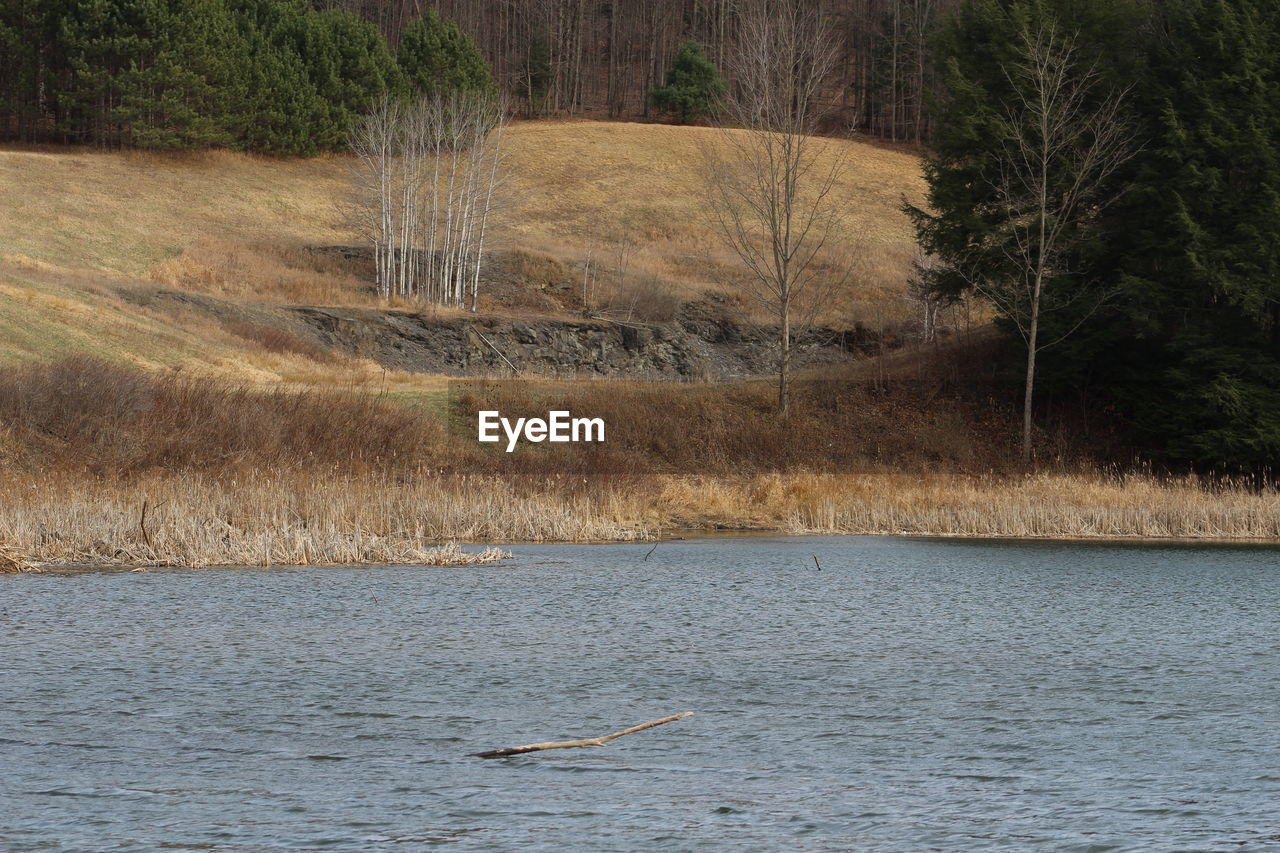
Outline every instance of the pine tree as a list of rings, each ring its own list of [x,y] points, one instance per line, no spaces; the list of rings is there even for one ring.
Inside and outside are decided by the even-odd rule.
[[[34,137],[43,122],[47,105],[44,94],[49,75],[47,67],[54,44],[54,34],[51,24],[57,20],[57,3],[34,0],[4,0],[0,5],[0,136],[28,141]]]
[[[397,51],[397,60],[409,88],[417,93],[429,96],[464,90],[482,92],[496,92],[491,70],[472,39],[451,22],[442,19],[432,8],[425,16],[410,23],[401,36]]]
[[[1189,0],[1171,7],[1142,89],[1147,147],[1133,175],[1133,187],[1109,234],[1124,296],[1110,334],[1099,334],[1094,349],[1111,355],[1111,380],[1119,406],[1167,459],[1223,469],[1273,468],[1280,459],[1280,70],[1278,22],[1271,3],[1252,0]]]
[[[344,10],[332,9],[311,16],[316,47],[308,58],[312,79],[319,93],[331,106],[343,140],[358,119],[378,97],[389,91],[398,91],[403,88],[402,76],[393,54],[375,27]]]
[[[727,84],[717,68],[706,56],[701,45],[693,40],[681,44],[672,68],[667,73],[664,86],[655,89],[651,95],[651,102],[658,110],[676,114],[681,123],[687,123],[701,117],[713,115],[720,101],[727,93]]]

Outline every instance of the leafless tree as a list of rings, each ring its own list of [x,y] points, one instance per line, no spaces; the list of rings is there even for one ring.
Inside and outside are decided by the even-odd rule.
[[[503,173],[505,108],[489,94],[464,91],[426,97],[407,104],[390,98],[378,102],[353,133],[349,144],[355,156],[356,222],[373,246],[379,295],[477,309],[482,263]]]
[[[1117,195],[1109,180],[1137,151],[1130,124],[1124,118],[1124,91],[1103,93],[1096,69],[1081,67],[1074,38],[1048,24],[1022,32],[1020,58],[1005,70],[1015,93],[999,126],[1002,144],[996,172],[990,179],[1005,226],[997,231],[995,248],[1009,263],[997,266],[1008,274],[973,277],[974,288],[991,300],[1017,327],[1027,347],[1023,416],[1023,452],[1026,462],[1032,460],[1032,412],[1037,355],[1066,338],[1095,313],[1107,295],[1081,281],[1081,272],[1070,265],[1090,226]],[[1047,314],[1071,309],[1074,323],[1053,340],[1042,341],[1041,326]]]
[[[397,187],[400,183],[401,155],[403,127],[402,106],[398,100],[386,96],[375,104],[363,121],[354,128],[348,141],[353,157],[352,177],[355,188],[355,196],[350,212],[356,226],[363,236],[372,243],[375,266],[375,279],[379,295],[385,299],[390,298],[397,275],[397,263],[402,254],[397,214]]]
[[[772,313],[778,324],[778,408],[784,418],[789,412],[789,388],[794,336],[819,311],[840,275],[819,260],[825,249],[842,237],[842,203],[834,194],[843,166],[843,145],[815,136],[822,110],[821,89],[837,58],[833,37],[816,5],[800,0],[748,0],[739,19],[740,41],[730,63],[734,92],[722,114],[726,124],[716,140],[705,148],[708,197],[713,219],[723,239],[749,272],[743,281],[744,291]]]

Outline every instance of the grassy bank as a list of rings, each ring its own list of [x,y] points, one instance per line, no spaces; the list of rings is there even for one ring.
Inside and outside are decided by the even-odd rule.
[[[242,481],[200,477],[150,476],[123,483],[64,477],[35,482],[8,479],[0,484],[0,571],[27,565],[213,565],[454,564],[496,558],[494,550],[461,551],[450,542],[638,541],[668,533],[742,528],[798,533],[1034,538],[1153,538],[1245,540],[1280,540],[1280,494],[1258,494],[1245,488],[1133,476],[1109,478],[1045,473],[1020,477],[774,474],[733,478],[657,476],[622,483],[423,474],[415,476],[322,477],[317,473],[288,476],[252,476]]]
[[[526,488],[517,483],[490,478],[390,475],[326,476],[321,470],[287,474],[248,473],[239,478],[151,475],[122,482],[63,475],[35,481],[8,478],[0,483],[0,544],[10,566],[99,565],[249,566],[355,564],[445,565],[485,561],[501,556],[494,548],[462,552],[453,542],[622,540],[644,536],[646,531],[628,528],[613,519],[625,513],[610,513],[611,496],[552,488]]]
[[[758,524],[794,533],[902,535],[1016,538],[1280,540],[1280,491],[1257,492],[1243,483],[1225,482],[1210,484],[1197,480],[1135,475],[1037,473],[1011,476],[866,474],[862,475],[771,475],[740,483],[706,480],[684,481],[668,485],[667,500],[688,521],[721,521],[731,518],[758,519]]]
[[[755,529],[786,532],[1001,537],[1280,539],[1280,494],[1237,483],[1084,473],[1084,466],[1029,474],[1012,463],[1014,433],[1001,439],[999,411],[952,396],[942,403],[926,370],[919,388],[898,380],[799,383],[792,422],[781,426],[771,411],[769,383],[693,386],[634,383],[481,383],[472,391],[429,401],[348,391],[260,389],[174,375],[150,375],[94,360],[73,359],[8,371],[0,383],[0,571],[40,565],[120,565],[442,564],[492,559],[494,552],[461,552],[451,542],[624,541],[649,539],[671,530]],[[617,427],[606,445],[557,454],[505,453],[457,439],[456,424],[465,424],[484,393],[489,404],[533,412],[555,405],[600,414]]]

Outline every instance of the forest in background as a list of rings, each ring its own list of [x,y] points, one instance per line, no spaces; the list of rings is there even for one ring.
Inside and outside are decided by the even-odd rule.
[[[650,102],[685,41],[696,41],[720,69],[737,48],[742,18],[734,0],[447,0],[436,4],[412,0],[162,0],[3,0],[0,4],[0,138],[28,142],[63,142],[157,148],[228,146],[279,154],[304,154],[343,146],[343,133],[377,95],[457,68],[498,89],[514,111],[526,117],[588,115],[615,118],[661,118]],[[838,47],[838,60],[824,87],[823,112],[828,130],[865,133],[891,140],[923,141],[929,136],[929,94],[933,78],[929,41],[954,0],[818,0]]]
[[[433,5],[474,38],[507,93],[531,115],[597,114],[615,118],[655,117],[648,95],[660,86],[682,43],[691,40],[704,46],[710,60],[723,70],[739,46],[744,5],[736,0],[444,0],[426,5],[420,0],[324,0],[331,6],[350,10],[375,24],[392,40],[427,5]],[[958,0],[807,0],[826,19],[837,44],[838,59],[825,87],[825,112],[830,129],[865,133],[890,140],[920,142],[928,138],[930,93],[934,79],[930,42],[947,13],[958,5]]]

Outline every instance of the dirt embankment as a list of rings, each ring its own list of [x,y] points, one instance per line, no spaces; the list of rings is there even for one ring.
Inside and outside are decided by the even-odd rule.
[[[192,292],[155,287],[132,287],[121,295],[136,305],[168,313],[197,315],[219,322],[232,331],[291,337],[299,348],[370,359],[386,368],[416,373],[455,375],[490,375],[516,372],[561,376],[572,375],[684,380],[739,378],[771,373],[776,357],[776,330],[740,322],[727,307],[711,298],[684,303],[671,323],[639,323],[594,319],[515,318],[493,315],[433,315],[402,310],[252,305]],[[847,361],[895,345],[875,331],[860,327],[848,330],[814,327],[798,338],[794,363],[799,366]]]

